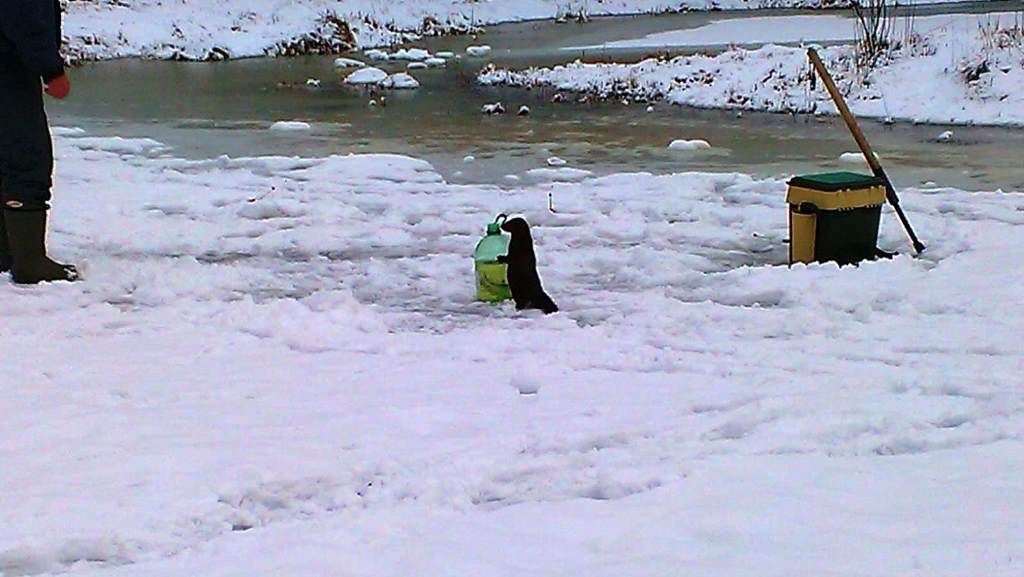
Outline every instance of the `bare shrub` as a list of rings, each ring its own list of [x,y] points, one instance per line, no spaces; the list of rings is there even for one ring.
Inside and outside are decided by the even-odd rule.
[[[894,0],[854,0],[852,7],[859,23],[858,34],[858,65],[863,68],[871,69],[877,62],[892,46],[892,40],[895,18],[893,14]]]
[[[566,1],[556,1],[556,16],[555,18],[557,22],[566,22],[572,20],[582,23],[590,21],[590,11],[589,0],[570,0]]]
[[[979,23],[980,33],[985,49],[990,50],[1000,50],[1013,49],[1024,52],[1024,11],[1014,13],[1012,20],[998,17]]]
[[[268,53],[273,55],[290,56],[312,54],[335,54],[342,53],[352,50],[356,45],[356,38],[347,21],[333,12],[325,12],[320,16],[316,29],[311,32],[289,40],[278,43],[274,48],[270,49]],[[211,55],[210,59],[217,60],[216,55]]]
[[[1004,99],[1008,96],[1004,91],[998,94],[992,94],[994,77],[1000,73],[1008,73],[1024,66],[1024,26],[1024,12],[1017,12],[1010,18],[1005,15],[997,15],[981,20],[978,33],[981,43],[981,49],[961,59],[957,66],[957,71],[960,79],[968,88],[969,94],[976,97],[985,97],[998,96]]]

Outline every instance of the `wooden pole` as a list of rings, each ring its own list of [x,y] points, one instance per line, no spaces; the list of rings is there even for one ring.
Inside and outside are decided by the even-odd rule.
[[[899,199],[890,179],[885,172],[853,115],[815,49],[809,47],[808,52],[809,58],[818,75],[822,80],[836,107],[852,134],[874,175],[882,179],[885,183],[887,200],[893,207],[903,227],[911,240],[916,253],[920,254],[926,248],[918,239],[904,213],[900,205]]]

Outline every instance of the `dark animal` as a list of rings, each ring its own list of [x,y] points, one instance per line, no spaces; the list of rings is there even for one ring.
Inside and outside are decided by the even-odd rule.
[[[538,274],[533,242],[528,223],[523,218],[515,218],[505,221],[501,228],[511,235],[508,254],[499,258],[499,262],[507,263],[507,279],[517,310],[533,308],[542,310],[547,315],[558,311],[558,307],[544,291]]]

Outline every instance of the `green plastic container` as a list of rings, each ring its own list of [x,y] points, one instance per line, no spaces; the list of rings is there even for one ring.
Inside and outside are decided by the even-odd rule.
[[[507,281],[507,264],[497,262],[499,256],[507,255],[510,237],[502,233],[501,224],[505,220],[505,215],[499,215],[494,222],[487,225],[486,234],[478,243],[474,252],[474,259],[476,278],[476,298],[480,301],[492,303],[496,303],[511,299],[511,293]]]
[[[882,206],[886,201],[885,181],[877,176],[848,172],[834,172],[799,176],[790,179],[787,200],[790,207],[790,264],[797,262],[835,262],[844,265],[877,258],[879,253],[876,247]]]

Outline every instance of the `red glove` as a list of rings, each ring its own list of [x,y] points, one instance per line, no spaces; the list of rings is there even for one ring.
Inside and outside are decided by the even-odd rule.
[[[59,100],[66,98],[70,92],[71,88],[70,81],[66,74],[63,74],[53,79],[45,85],[45,92],[52,97]]]

